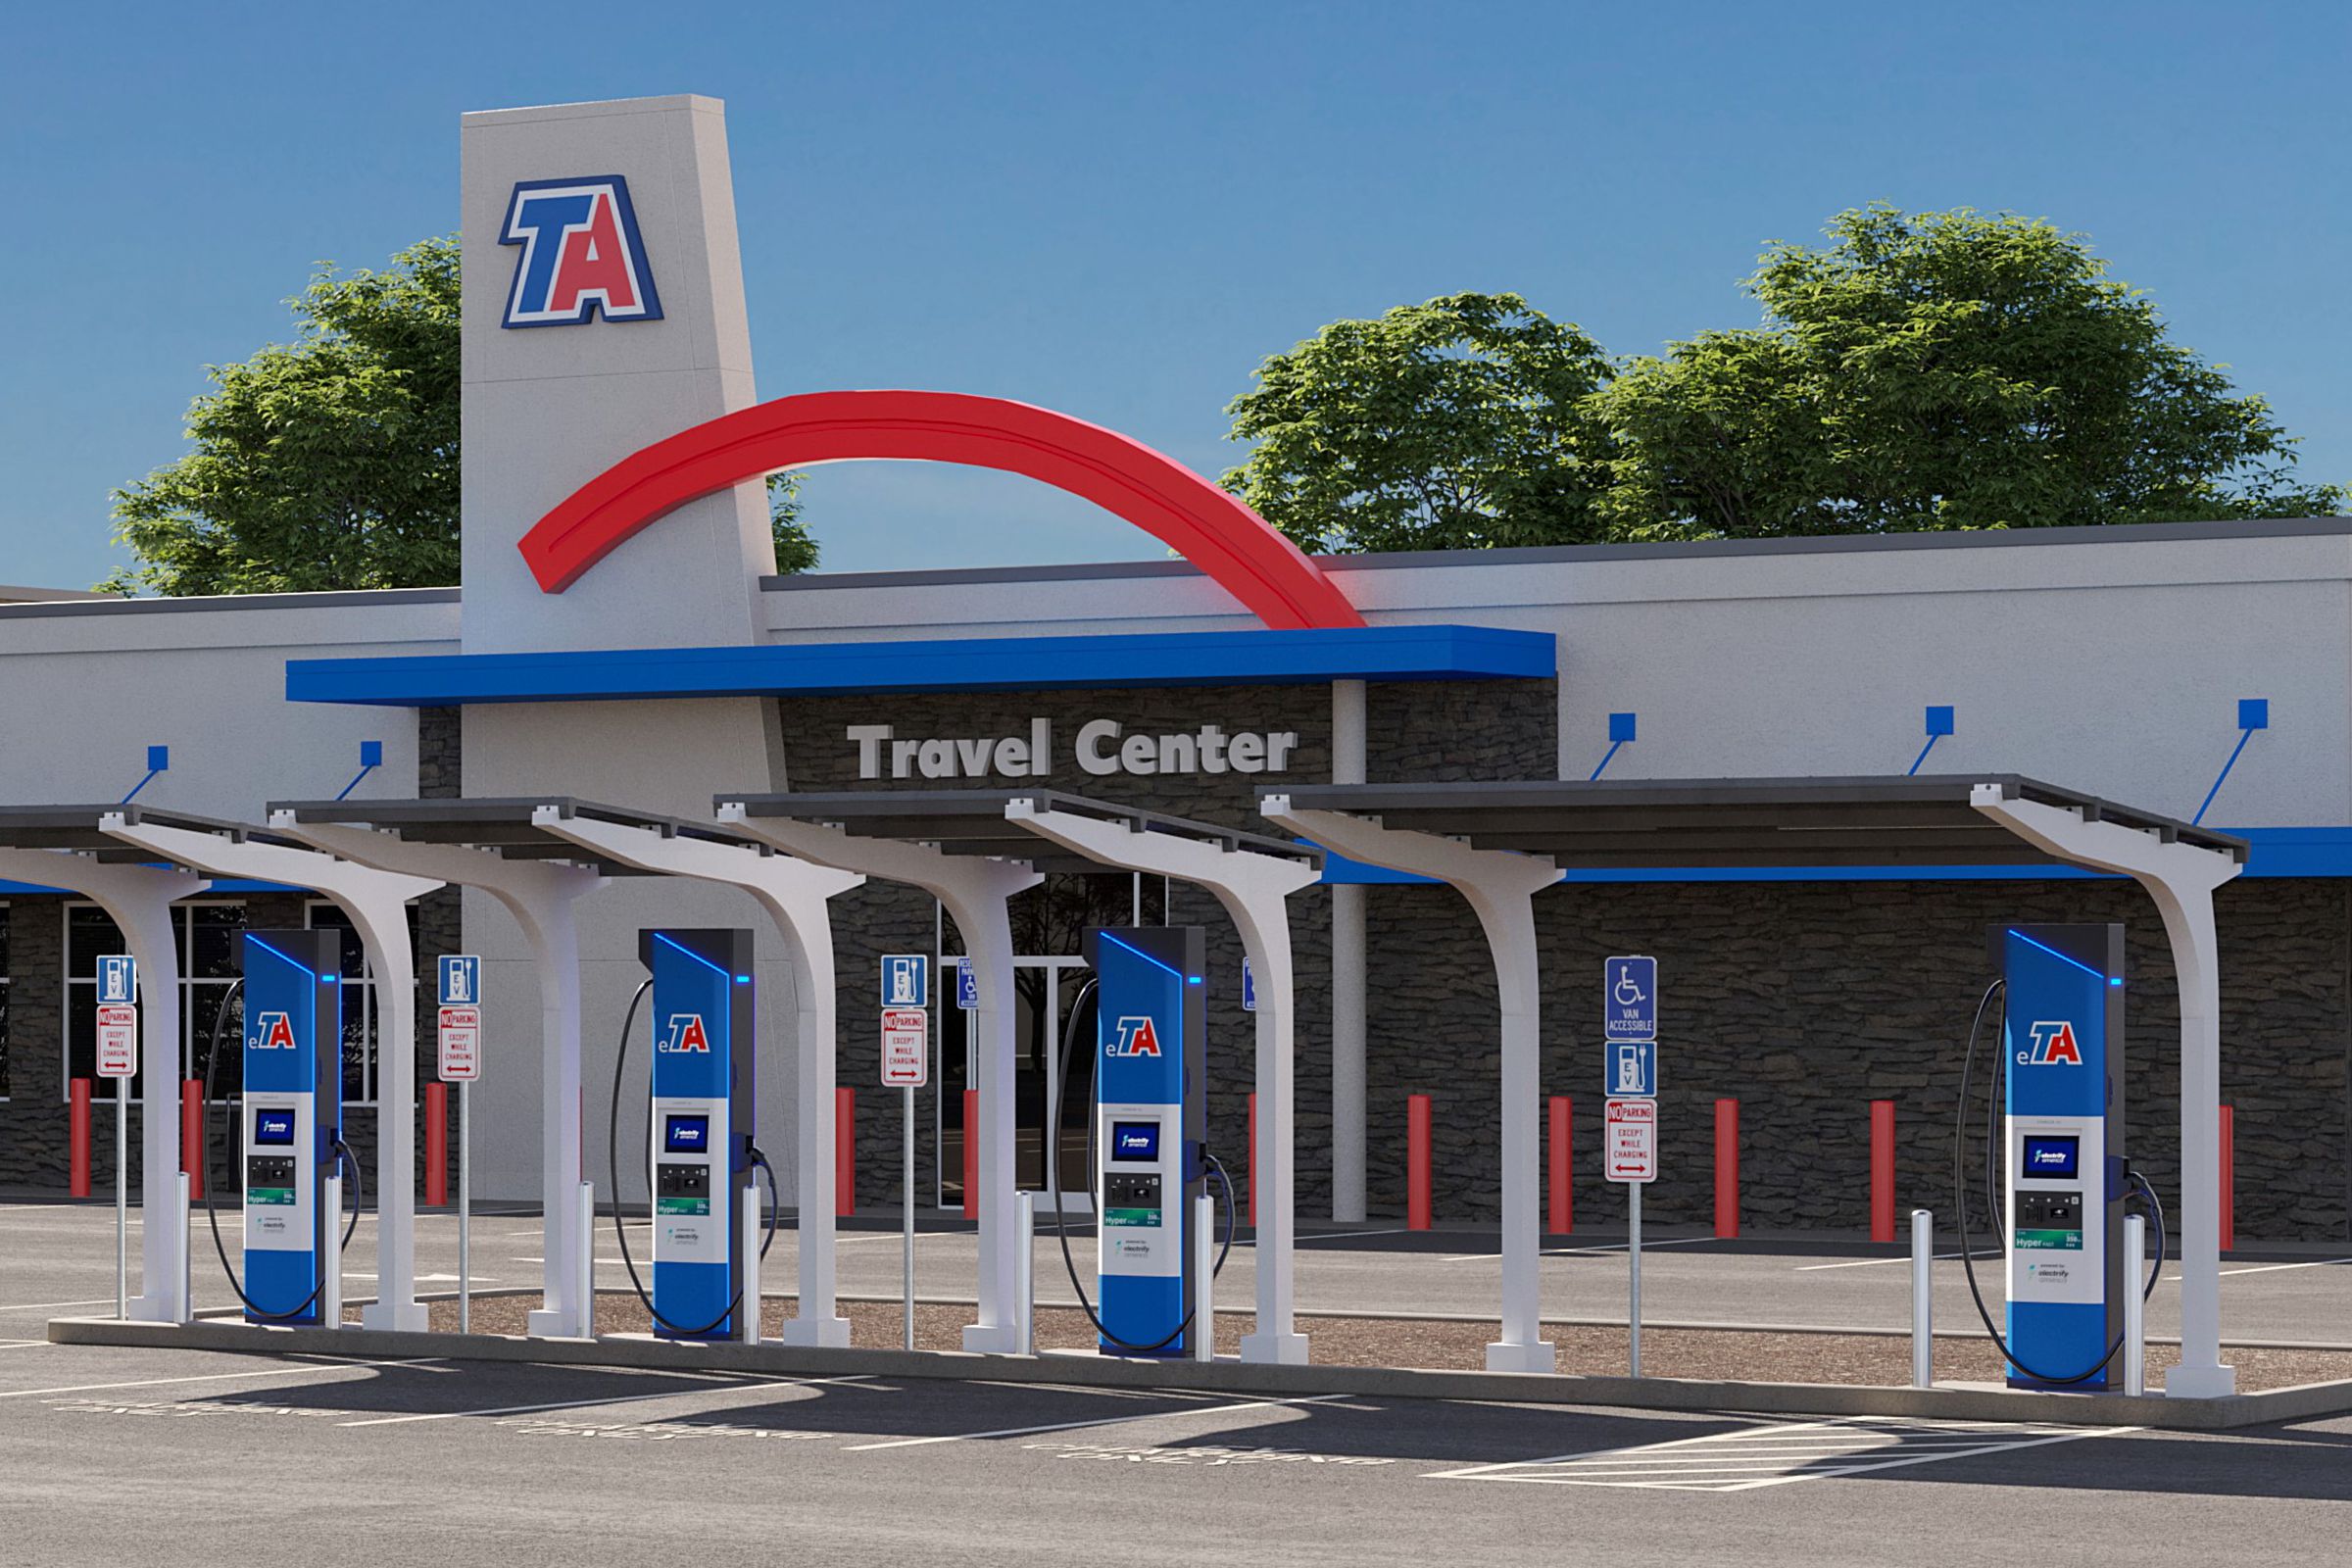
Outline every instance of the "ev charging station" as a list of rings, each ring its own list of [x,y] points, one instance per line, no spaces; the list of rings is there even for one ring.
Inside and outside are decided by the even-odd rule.
[[[653,1044],[648,1133],[653,1237],[653,1287],[649,1302],[657,1335],[671,1339],[717,1340],[736,1336],[743,1315],[758,1323],[756,1250],[747,1245],[743,1215],[756,1200],[755,1167],[765,1162],[757,1146],[753,937],[748,929],[649,929],[640,933],[640,956],[651,977]]]
[[[2127,1190],[2137,1178],[2127,1170],[2123,925],[2016,925],[1996,930],[1991,940],[2005,1000],[2001,1044],[2005,1165],[2007,1381],[2011,1387],[2105,1390],[2114,1376],[2113,1359],[2122,1341],[2126,1293],[2139,1283],[2125,1279],[2123,1233]]]
[[[340,932],[326,929],[248,931],[243,937],[242,1220],[244,1279],[239,1291],[250,1323],[319,1326],[334,1293],[325,1288],[340,1250],[339,1217],[327,1204],[328,1173],[345,1152],[341,1135],[341,1041]]]
[[[1204,1148],[1205,1012],[1201,992],[1205,967],[1205,936],[1200,927],[1093,929],[1084,935],[1083,952],[1097,976],[1096,1103],[1091,1121],[1092,1180],[1098,1224],[1098,1326],[1104,1354],[1189,1356],[1198,1292],[1190,1229],[1210,1160]]]

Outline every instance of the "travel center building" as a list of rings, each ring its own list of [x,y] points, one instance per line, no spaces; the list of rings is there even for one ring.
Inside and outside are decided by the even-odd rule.
[[[1141,446],[1034,409],[915,394],[823,395],[776,403],[760,437],[792,462],[903,457],[1007,466],[1105,502],[1190,558],[1145,564],[774,576],[761,487],[690,476],[641,517],[581,491],[660,439],[758,415],[720,108],[681,97],[467,116],[464,134],[466,534],[462,589],[0,606],[0,805],[119,800],[169,748],[140,804],[258,824],[269,802],[332,798],[382,744],[352,800],[564,796],[709,823],[714,797],[787,791],[1057,790],[1259,834],[1258,790],[1285,783],[1824,776],[2017,773],[2247,836],[2249,869],[2221,890],[2224,1100],[2233,1107],[2238,1234],[2314,1241],[2352,1233],[2352,519],[1304,560]],[[1896,1102],[1899,1202],[1948,1206],[1950,1122],[1968,1018],[1987,978],[1984,928],[2008,919],[2128,923],[2133,1157],[2170,1200],[2177,1185],[2178,1027],[2168,948],[2153,906],[2133,882],[2076,873],[1915,863],[1855,868],[1708,866],[1575,873],[1540,897],[1544,1093],[1573,1096],[1577,1223],[1606,1224],[1623,1210],[1598,1175],[1600,958],[1635,952],[1660,958],[1662,1176],[1645,1207],[1669,1225],[1711,1215],[1716,1101],[1740,1102],[1741,1216],[1751,1228],[1863,1229],[1871,1100]],[[1403,1210],[1407,1096],[1432,1096],[1438,1219],[1492,1220],[1496,1202],[1496,983],[1477,922],[1451,889],[1340,864],[1289,903],[1296,956],[1297,1200],[1302,1216],[1366,1219]],[[1241,1165],[1254,1066],[1237,933],[1212,898],[1191,884],[1112,871],[1056,875],[1015,900],[1018,1176],[1040,1185],[1047,1098],[1085,926],[1139,918],[1207,927],[1211,1144]],[[65,1186],[69,1081],[91,1072],[95,956],[120,943],[102,912],[53,889],[0,884],[7,1100],[0,1106],[0,1186]],[[794,981],[766,920],[742,894],[674,877],[632,877],[580,901],[588,1169],[604,1186],[606,1096],[641,925],[749,925],[759,934],[762,1114],[772,1149],[792,1138]],[[414,905],[420,975],[446,951],[484,955],[485,1074],[476,1090],[475,1193],[524,1202],[541,1198],[539,994],[520,930],[487,895],[443,890]],[[840,1084],[858,1089],[858,1200],[897,1200],[899,1121],[877,1085],[879,956],[961,952],[953,923],[921,890],[877,879],[833,899]],[[625,180],[628,251],[659,288],[658,314],[510,330],[530,264],[512,241],[522,190]],[[184,1072],[227,981],[235,929],[337,919],[303,889],[219,882],[183,913]],[[942,981],[931,1086],[918,1096],[918,1198],[962,1205],[963,1022]],[[374,977],[356,977],[345,1061],[355,1142],[371,1169]],[[718,461],[709,443],[641,465],[638,483]],[[1064,1064],[1064,1104],[1085,1100],[1081,1062]]]

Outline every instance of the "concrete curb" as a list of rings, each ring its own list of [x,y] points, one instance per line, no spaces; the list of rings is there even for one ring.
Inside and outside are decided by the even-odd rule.
[[[354,1329],[270,1328],[211,1322],[181,1325],[63,1317],[47,1324],[50,1343],[390,1359],[473,1360],[791,1376],[862,1376],[1042,1383],[1122,1389],[1169,1389],[1233,1395],[1286,1396],[1334,1395],[1774,1415],[1881,1416],[2187,1430],[2223,1430],[2352,1412],[2352,1382],[2334,1382],[2206,1400],[1950,1388],[1927,1389],[1301,1365],[1131,1361],[1075,1355],[1016,1356],[954,1352],[675,1343],[632,1335],[571,1341]]]

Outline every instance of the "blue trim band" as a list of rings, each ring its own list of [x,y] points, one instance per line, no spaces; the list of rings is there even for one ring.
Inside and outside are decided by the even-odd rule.
[[[1556,638],[1551,633],[1441,624],[1327,629],[958,639],[674,649],[588,650],[547,654],[454,655],[287,661],[288,701],[421,708],[492,703],[1048,690],[1101,687],[1317,684],[1344,679],[1397,681],[1552,677],[1558,669]]]

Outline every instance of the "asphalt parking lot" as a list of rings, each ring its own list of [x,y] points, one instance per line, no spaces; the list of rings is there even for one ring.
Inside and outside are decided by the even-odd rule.
[[[435,1360],[391,1362],[54,1346],[39,1337],[48,1316],[112,1307],[112,1216],[108,1210],[40,1204],[0,1206],[0,1454],[7,1460],[8,1561],[113,1564],[168,1552],[186,1562],[326,1564],[442,1559],[629,1563],[1331,1563],[1547,1560],[1966,1563],[2021,1545],[2070,1562],[2322,1561],[2337,1551],[2352,1484],[2352,1418],[2216,1435],[1883,1420],[1787,1420],[1337,1396],[1281,1400],[1022,1384],[755,1377]],[[1874,1311],[1879,1267],[1816,1269],[1820,1253],[1687,1250],[1688,1311],[1763,1311],[1833,1301]],[[1378,1276],[1438,1305],[1491,1291],[1493,1264],[1462,1239],[1438,1236],[1384,1253],[1373,1237],[1307,1249],[1300,1296]],[[2314,1322],[2348,1282],[2344,1269],[2308,1257],[2310,1266],[2232,1276],[2230,1304],[2274,1313],[2277,1327]],[[482,1221],[476,1254],[509,1285],[529,1283],[536,1221]],[[895,1236],[844,1248],[846,1288],[897,1283]],[[1547,1262],[1564,1289],[1603,1296],[1606,1252]],[[924,1268],[952,1293],[956,1237],[926,1238]],[[444,1274],[445,1218],[425,1220],[424,1270]],[[200,1295],[225,1298],[210,1252],[198,1253]],[[1737,1282],[1734,1298],[1707,1294],[1716,1270]]]

